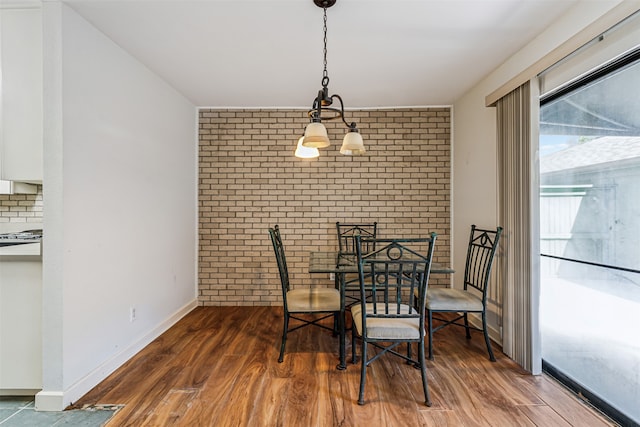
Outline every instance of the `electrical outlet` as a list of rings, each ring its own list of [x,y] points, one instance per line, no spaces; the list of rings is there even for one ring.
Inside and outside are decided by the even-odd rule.
[[[130,306],[130,322],[134,322],[136,319],[136,308],[132,306],[131,308]]]
[[[334,281],[335,279],[335,273],[329,273],[329,276],[330,280]]]

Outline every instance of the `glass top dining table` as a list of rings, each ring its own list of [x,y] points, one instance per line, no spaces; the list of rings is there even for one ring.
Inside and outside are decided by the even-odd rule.
[[[356,255],[351,253],[341,253],[337,251],[320,251],[316,252],[310,252],[308,273],[332,273],[336,274],[351,273],[358,273],[358,269]],[[454,269],[432,262],[430,274],[449,274],[454,273]]]
[[[345,302],[345,291],[359,289],[359,287],[348,285],[345,276],[352,273],[358,273],[358,268],[356,255],[352,253],[342,253],[338,251],[313,251],[309,253],[309,263],[308,272],[314,274],[320,273],[327,274],[334,274],[336,287],[340,290],[341,308],[341,318],[339,322],[340,347],[339,352],[340,361],[337,368],[342,370],[346,369],[345,345],[346,335]],[[455,272],[452,268],[433,263],[432,262],[430,274],[451,274]]]

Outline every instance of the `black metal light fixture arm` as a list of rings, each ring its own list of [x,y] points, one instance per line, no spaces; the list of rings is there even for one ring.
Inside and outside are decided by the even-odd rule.
[[[331,99],[336,98],[339,100],[340,104],[340,110],[339,116],[341,120],[342,120],[346,127],[348,127],[350,131],[356,130],[357,131],[356,123],[354,122],[349,123],[345,120],[344,115],[344,110],[343,101],[339,94],[335,94],[330,97]]]
[[[326,88],[319,90],[318,95],[314,100],[312,107],[308,114],[312,121],[320,122],[323,120],[331,120],[340,119],[350,131],[357,131],[357,126],[355,122],[348,123],[344,116],[344,106],[342,98],[338,94],[334,94],[328,97],[326,94]],[[323,109],[323,100],[325,105],[332,105],[335,97],[340,103],[340,108],[325,106]],[[334,112],[334,115],[329,117],[322,117],[322,110]]]

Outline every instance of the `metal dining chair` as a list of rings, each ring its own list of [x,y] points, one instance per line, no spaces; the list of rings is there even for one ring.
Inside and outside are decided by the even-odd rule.
[[[338,221],[336,227],[339,253],[343,255],[356,255],[355,240],[355,236],[361,236],[362,251],[365,254],[375,250],[375,240],[377,237],[377,222],[361,223],[342,223]],[[345,292],[345,297],[350,301],[346,304],[347,308],[351,306],[359,301],[359,280],[356,274],[348,274],[341,278],[342,282],[340,286],[344,286]]]
[[[318,322],[332,316],[340,323],[344,317],[341,307],[340,294],[338,289],[323,287],[291,287],[289,277],[284,247],[280,233],[279,226],[275,224],[274,228],[269,228],[269,233],[274,250],[278,267],[282,290],[284,311],[284,321],[280,351],[278,362],[283,363],[286,342],[288,333],[309,325],[313,325],[330,330],[335,333],[336,326],[328,327]],[[290,328],[289,323],[291,318],[303,323]],[[299,317],[300,315],[314,315],[310,318]],[[320,317],[316,316],[323,313],[327,315]]]
[[[346,223],[336,222],[336,227],[339,252],[345,254],[356,254],[354,236],[359,235],[365,239],[377,239],[377,222],[365,223]],[[367,253],[375,250],[375,246],[363,246],[363,253]],[[375,245],[374,240],[370,243],[364,242],[365,245]]]
[[[480,229],[472,224],[468,246],[463,283],[463,289],[447,288],[437,288],[429,289],[427,293],[426,306],[428,322],[429,342],[429,359],[433,361],[433,333],[447,326],[452,325],[464,327],[466,331],[466,338],[471,339],[470,329],[482,331],[483,333],[490,360],[495,361],[488,333],[486,318],[487,292],[492,266],[502,231],[502,227],[492,230]],[[471,326],[468,319],[468,313],[477,313],[481,315],[482,321],[482,328]],[[433,316],[434,313],[448,313],[459,313],[455,318],[451,319]],[[432,320],[444,322],[434,329]],[[458,322],[463,319],[463,323]]]
[[[431,238],[393,239],[366,239],[355,236],[360,292],[360,303],[351,307],[352,319],[352,360],[356,361],[356,336],[361,338],[361,374],[358,404],[363,405],[367,366],[385,354],[396,355],[420,369],[426,406],[431,406],[426,374],[424,336],[425,338],[425,310],[426,296],[436,234],[431,232]],[[376,250],[367,254],[362,252],[362,247],[370,244],[376,244]],[[418,347],[418,358],[414,360],[411,350],[411,343],[416,343]],[[368,349],[369,345],[377,347],[380,351],[369,358]],[[401,353],[398,348],[402,343],[407,345],[406,355]],[[416,307],[412,305],[414,292],[418,295]],[[365,299],[365,294],[369,294],[369,301]]]

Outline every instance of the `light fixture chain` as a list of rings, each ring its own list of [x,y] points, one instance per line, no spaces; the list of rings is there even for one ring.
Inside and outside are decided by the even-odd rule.
[[[323,73],[323,85],[325,88],[328,84],[327,58],[327,9],[328,8],[324,7],[323,27],[324,37],[323,41],[324,47],[323,52],[324,56],[323,61],[324,68]]]
[[[340,119],[348,129],[347,133],[344,138],[340,153],[346,155],[360,155],[366,152],[362,138],[355,122],[348,123],[344,116],[344,104],[342,98],[337,94],[329,95],[328,86],[329,80],[327,68],[327,9],[335,4],[337,0],[312,0],[316,6],[323,8],[323,66],[322,89],[318,91],[318,95],[314,100],[311,109],[307,112],[311,122],[306,126],[304,134],[298,141],[298,146],[295,153],[297,157],[305,156],[298,148],[315,148],[314,157],[318,156],[317,149],[326,147],[330,145],[327,129],[322,122],[326,120]],[[339,102],[339,106],[334,106],[334,99]]]

